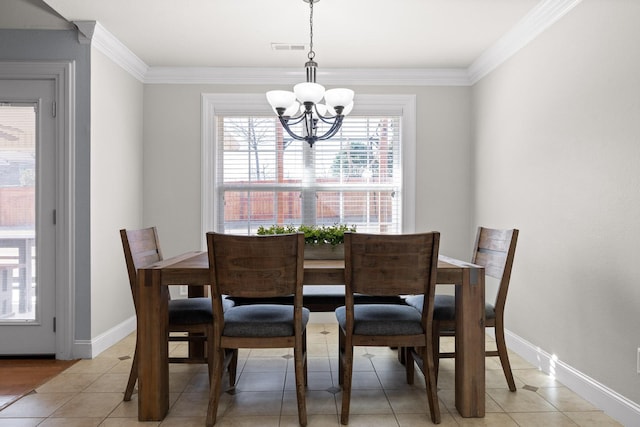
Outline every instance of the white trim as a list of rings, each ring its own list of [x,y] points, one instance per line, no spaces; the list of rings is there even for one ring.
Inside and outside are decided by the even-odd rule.
[[[122,340],[136,330],[137,324],[135,315],[124,321],[105,332],[90,340],[76,340],[74,343],[74,358],[88,359],[92,359]]]
[[[94,47],[141,82],[144,82],[145,76],[149,70],[148,65],[137,56],[133,52],[97,21],[74,21],[74,23],[84,38],[91,41],[93,47]]]
[[[625,426],[640,426],[640,405],[632,401],[560,360],[554,355],[550,354],[539,347],[527,341],[510,331],[505,330],[505,338],[508,348],[542,371],[552,376],[564,385]],[[487,331],[491,336],[493,331]]]
[[[0,79],[52,79],[56,81],[57,122],[56,145],[57,157],[56,161],[57,175],[56,215],[57,219],[56,230],[56,286],[56,358],[64,360],[73,358],[72,345],[75,332],[75,167],[75,89],[76,85],[75,62],[44,62],[1,61],[0,66]]]
[[[227,68],[205,67],[151,67],[145,75],[144,84],[213,84],[228,85],[232,84],[251,85],[293,85],[305,79],[305,73],[303,68],[254,68],[232,67]],[[326,85],[381,85],[404,86],[470,86],[470,81],[466,69],[319,69],[317,81]]]
[[[467,68],[415,69],[320,69],[318,73],[318,81],[328,85],[336,84],[345,85],[434,86],[472,86],[512,56],[582,1],[580,0],[543,0],[518,22],[515,26],[484,52]],[[144,84],[215,84],[224,85],[237,84],[290,85],[302,81],[305,77],[303,68],[186,67],[150,67],[96,21],[74,21],[85,39],[92,38],[94,46],[104,54]],[[96,28],[91,29],[93,23]]]
[[[204,251],[204,236],[207,231],[215,230],[216,216],[214,195],[216,190],[211,187],[215,181],[215,149],[210,142],[217,133],[215,121],[208,119],[217,114],[226,113],[250,113],[263,112],[273,114],[267,102],[264,94],[211,94],[203,93],[201,99],[201,172],[201,233],[202,239],[201,244]],[[396,111],[402,117],[402,121],[403,191],[402,221],[403,225],[403,232],[407,233],[415,231],[416,169],[416,95],[377,95],[357,94],[354,100],[355,106],[353,110],[353,114],[373,114],[391,109]]]
[[[516,53],[577,5],[582,0],[543,0],[518,22],[511,30],[504,34],[501,38],[478,57],[467,69],[471,85],[476,83]]]

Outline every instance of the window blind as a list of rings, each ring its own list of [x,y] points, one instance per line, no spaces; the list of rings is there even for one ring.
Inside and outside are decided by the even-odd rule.
[[[340,223],[355,225],[360,232],[400,233],[402,229],[402,168],[400,115],[373,115],[347,116],[339,133],[328,141],[318,141],[311,149],[306,142],[295,140],[288,135],[274,115],[216,114],[217,146],[215,182],[216,199],[224,205],[217,216],[216,230],[224,232],[242,234],[254,234],[259,226],[312,224],[325,225]],[[317,134],[321,134],[326,130],[321,123]],[[293,128],[298,135],[303,129]]]

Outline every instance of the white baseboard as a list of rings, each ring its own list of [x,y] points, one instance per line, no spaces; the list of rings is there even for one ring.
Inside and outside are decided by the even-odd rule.
[[[91,340],[75,340],[73,346],[73,358],[90,359],[95,357],[113,345],[120,341],[131,333],[136,330],[137,325],[135,316],[133,316]]]
[[[630,400],[579,371],[538,347],[505,329],[505,339],[508,348],[542,371],[552,376],[564,385],[625,426],[640,426],[640,405]]]

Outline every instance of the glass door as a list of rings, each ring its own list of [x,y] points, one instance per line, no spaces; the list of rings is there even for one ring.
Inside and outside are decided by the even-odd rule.
[[[36,320],[37,292],[37,283],[34,276],[36,260],[34,256],[35,242],[35,217],[36,203],[35,192],[36,162],[36,104],[24,105],[3,103],[0,107],[0,322],[31,322]]]
[[[0,80],[0,340],[2,344],[0,355],[39,355],[56,353],[55,326],[55,217],[56,184],[55,165],[55,82],[51,80]]]

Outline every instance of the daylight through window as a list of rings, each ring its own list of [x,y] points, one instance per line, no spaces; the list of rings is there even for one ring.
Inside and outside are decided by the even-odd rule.
[[[259,110],[255,113],[222,108],[210,111],[209,139],[211,152],[207,153],[207,142],[203,152],[208,160],[204,162],[205,178],[203,185],[205,191],[203,228],[232,234],[255,234],[259,226],[282,225],[331,225],[339,223],[356,226],[359,232],[386,233],[405,233],[407,224],[403,224],[404,194],[402,126],[403,117],[399,108],[389,113],[376,111],[372,114],[352,113],[346,118],[340,131],[330,140],[320,141],[311,148],[306,142],[293,140],[282,128],[275,115]],[[212,226],[207,226],[207,217]]]

